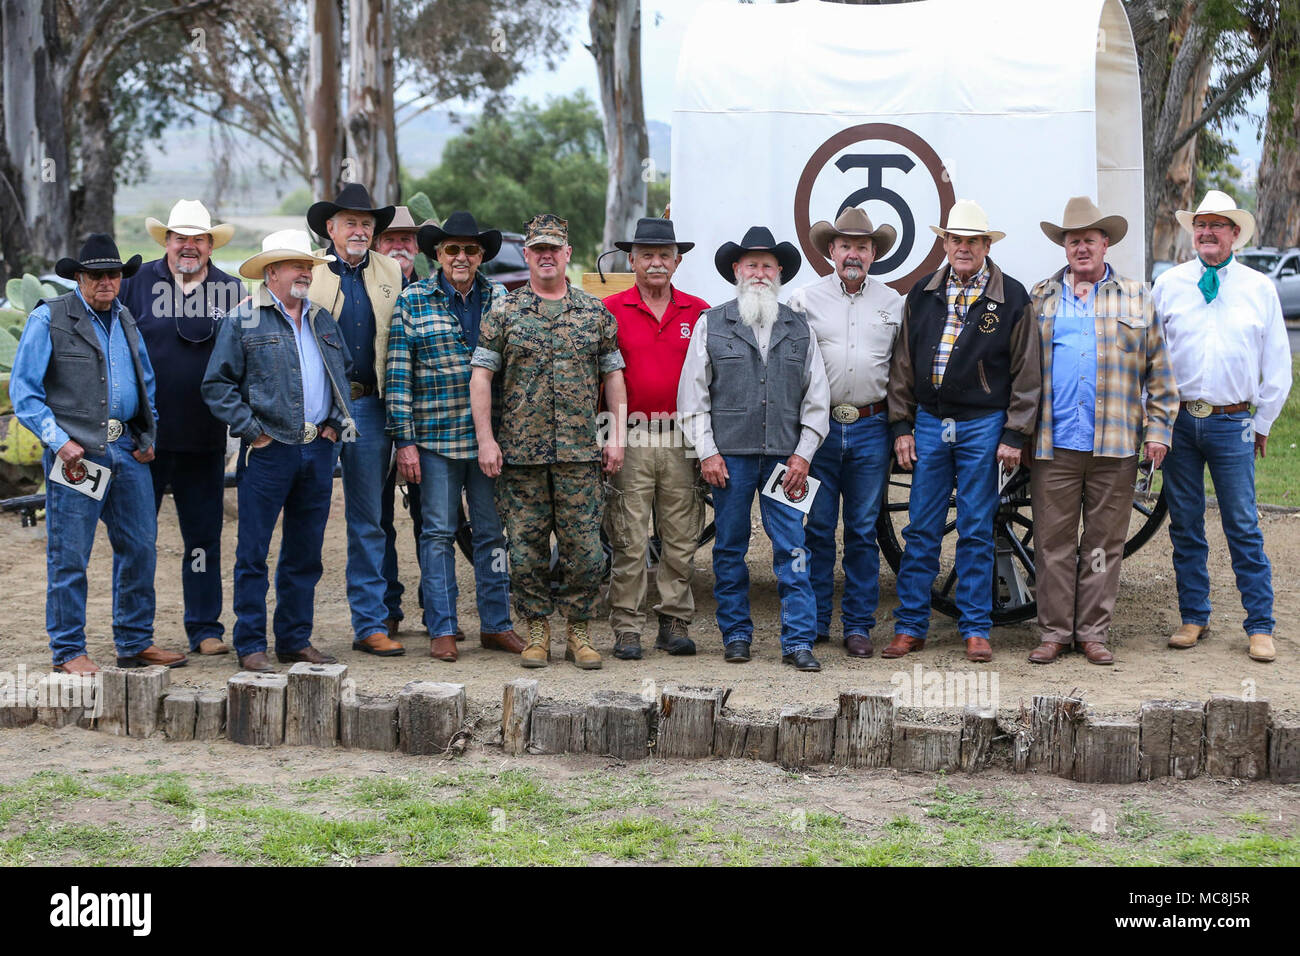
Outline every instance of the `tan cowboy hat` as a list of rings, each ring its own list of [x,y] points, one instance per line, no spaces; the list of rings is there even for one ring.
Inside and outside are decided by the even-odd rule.
[[[1195,211],[1180,210],[1175,212],[1175,216],[1182,229],[1193,235],[1193,220],[1198,215],[1217,215],[1229,219],[1240,227],[1240,231],[1231,248],[1235,251],[1244,247],[1253,238],[1256,228],[1255,218],[1249,211],[1238,208],[1234,200],[1225,193],[1218,190],[1209,190]]]
[[[161,245],[166,245],[166,235],[168,231],[187,236],[210,235],[214,249],[224,245],[229,242],[233,235],[235,227],[230,224],[212,224],[210,214],[200,200],[178,200],[171,210],[166,224],[154,218],[148,216],[145,221],[147,230],[153,239]]]
[[[897,240],[896,230],[886,223],[875,229],[866,213],[859,207],[854,206],[844,210],[837,218],[833,225],[826,221],[819,221],[811,227],[808,236],[813,247],[829,259],[827,253],[830,242],[838,236],[851,237],[866,237],[872,239],[876,249],[876,259],[885,256]]]
[[[267,265],[280,261],[295,260],[310,260],[314,266],[335,261],[335,256],[318,254],[312,251],[310,239],[304,230],[291,229],[274,232],[264,238],[261,252],[251,257],[241,264],[238,271],[241,276],[251,279],[263,279],[263,271]]]
[[[958,199],[948,212],[946,227],[931,226],[932,231],[941,237],[947,234],[962,236],[972,236],[987,235],[992,243],[1005,238],[1006,233],[989,229],[987,213],[973,200]]]
[[[1127,219],[1119,215],[1103,216],[1100,210],[1088,196],[1073,197],[1067,202],[1060,226],[1044,220],[1040,222],[1040,227],[1049,240],[1058,245],[1064,245],[1065,234],[1071,231],[1098,229],[1105,233],[1110,245],[1117,245],[1126,235],[1128,227]]]
[[[421,227],[414,222],[408,207],[400,205],[395,207],[395,214],[393,220],[383,232],[397,232],[401,231],[416,232]],[[376,239],[381,234],[377,232]]]

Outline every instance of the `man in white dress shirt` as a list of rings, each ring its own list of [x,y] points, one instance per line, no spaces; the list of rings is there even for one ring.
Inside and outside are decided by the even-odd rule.
[[[1153,286],[1154,307],[1163,322],[1181,404],[1163,469],[1182,625],[1169,639],[1170,647],[1190,648],[1207,632],[1210,612],[1203,474],[1208,464],[1246,618],[1244,624],[1252,660],[1271,661],[1275,658],[1271,566],[1266,555],[1256,507],[1254,457],[1264,457],[1269,431],[1284,406],[1291,384],[1291,356],[1279,298],[1272,281],[1236,260],[1233,253],[1247,244],[1255,232],[1255,218],[1222,192],[1210,190],[1196,211],[1177,211],[1177,221],[1193,236],[1198,258],[1166,271]]]
[[[727,662],[748,662],[753,635],[746,560],[754,495],[781,464],[788,468],[781,486],[790,501],[806,497],[809,465],[828,430],[828,386],[817,340],[804,317],[778,301],[779,289],[797,273],[802,261],[790,242],[777,243],[767,227],[750,227],[741,243],[725,242],[715,253],[715,268],[738,289],[736,298],[703,313],[696,322],[680,378],[677,405],[682,431],[700,458],[702,478],[713,487],[716,535],[713,553],[718,622]],[[810,580],[801,511],[760,494],[760,515],[773,547],[773,563],[781,606],[781,645],[783,661],[801,671],[821,670],[810,648],[816,636],[816,603]]]
[[[886,398],[890,361],[901,322],[904,297],[868,274],[873,262],[887,254],[897,238],[889,224],[875,228],[862,208],[845,209],[834,222],[820,221],[809,230],[809,242],[835,264],[831,274],[793,292],[788,303],[805,316],[816,337],[826,369],[831,407],[829,433],[813,459],[810,474],[821,483],[805,528],[817,606],[817,641],[829,640],[836,559],[836,527],[843,498],[844,586],[841,607],[844,646],[851,657],[872,657],[871,633],[879,598],[879,552],[874,531],[892,461]]]

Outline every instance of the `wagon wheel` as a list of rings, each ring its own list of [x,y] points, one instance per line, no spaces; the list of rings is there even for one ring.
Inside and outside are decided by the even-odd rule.
[[[1035,618],[1033,526],[1028,472],[1022,467],[1003,490],[995,518],[995,558],[992,613],[993,625],[1017,623]],[[907,524],[911,473],[902,470],[894,463],[876,530],[882,555],[896,575],[904,548],[902,530]],[[1167,509],[1160,472],[1156,470],[1148,483],[1139,471],[1124,554],[1126,558],[1148,542],[1165,519]],[[957,577],[954,562],[956,538],[955,495],[950,500],[940,559],[940,570],[932,590],[932,608],[954,618],[958,616],[954,598]]]

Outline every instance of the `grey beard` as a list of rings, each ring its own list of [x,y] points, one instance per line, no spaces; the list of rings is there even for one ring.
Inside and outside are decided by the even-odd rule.
[[[309,285],[305,284],[294,283],[290,288],[289,293],[292,297],[303,300],[307,299],[309,295]]]
[[[178,260],[176,270],[179,274],[186,275],[191,275],[196,273],[203,268],[201,261],[195,260],[192,264],[183,259]]]
[[[753,329],[765,331],[773,326],[778,316],[780,284],[779,280],[774,280],[770,288],[762,285],[755,286],[752,280],[742,280],[737,283],[737,306],[742,321]]]

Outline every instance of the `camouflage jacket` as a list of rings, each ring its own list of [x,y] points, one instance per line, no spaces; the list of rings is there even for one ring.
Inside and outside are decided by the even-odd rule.
[[[527,285],[493,301],[490,311],[483,317],[480,336],[471,364],[493,370],[502,382],[502,422],[497,437],[506,464],[528,465],[599,460],[600,454],[598,408],[600,382],[605,374],[622,369],[625,363],[617,345],[617,321],[598,299],[571,286],[559,305],[563,311],[553,317],[545,311],[546,303]]]

